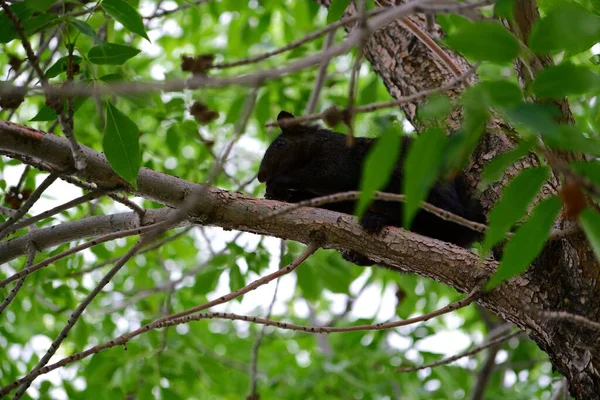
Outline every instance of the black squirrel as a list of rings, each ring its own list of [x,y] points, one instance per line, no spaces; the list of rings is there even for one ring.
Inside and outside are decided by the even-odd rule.
[[[377,139],[367,138],[355,138],[352,146],[346,145],[346,136],[323,128],[317,125],[299,124],[281,128],[282,132],[271,144],[266,151],[261,163],[258,175],[258,181],[266,183],[266,198],[293,203],[340,192],[358,190],[362,173],[363,163],[369,150]],[[437,181],[430,191],[426,201],[431,204],[457,215],[473,221],[485,223],[485,217],[478,202],[468,198],[465,194],[465,187],[462,179],[458,178],[450,181]],[[467,248],[474,242],[481,238],[481,234],[468,228],[440,218],[428,212],[420,210],[413,220],[411,231]],[[370,233],[377,233],[386,225],[402,227],[402,203],[389,201],[375,200],[360,219],[361,226]],[[383,191],[398,194],[402,191],[403,161],[412,140],[403,136],[401,154],[387,185]],[[344,202],[326,204],[319,207],[335,211],[354,214],[355,201]],[[353,253],[343,253],[345,258],[360,265],[373,265],[372,261]],[[277,117],[278,121],[295,116],[282,110]]]

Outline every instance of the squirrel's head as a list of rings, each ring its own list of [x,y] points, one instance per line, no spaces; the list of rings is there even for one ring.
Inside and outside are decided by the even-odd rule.
[[[291,170],[301,167],[307,160],[310,155],[309,151],[311,134],[319,129],[310,125],[296,124],[297,125],[281,126],[281,133],[271,144],[267,149],[263,158],[259,169],[258,178],[259,182],[267,182],[275,176],[284,174]],[[281,111],[277,117],[277,121],[294,118],[294,115],[286,111]]]

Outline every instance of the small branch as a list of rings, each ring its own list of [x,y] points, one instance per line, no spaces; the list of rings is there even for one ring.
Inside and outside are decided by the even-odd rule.
[[[50,217],[64,211],[100,197],[106,194],[106,191],[102,190],[97,190],[84,195],[79,197],[61,205],[15,224],[7,231],[6,235],[9,235],[17,231],[22,228],[29,226],[39,221]]]
[[[15,28],[20,38],[30,63],[33,69],[38,75],[40,82],[48,100],[52,100],[52,102],[57,102],[58,106],[54,107],[58,115],[64,133],[70,144],[75,167],[78,171],[84,169],[86,165],[84,154],[76,140],[71,126],[69,124],[68,118],[65,117],[62,109],[62,101],[53,97],[49,93],[51,88],[46,77],[39,64],[37,58],[25,33],[23,25],[17,16],[8,5],[5,0],[0,0],[0,6],[4,9],[5,13]]]
[[[553,394],[549,400],[560,400],[561,398],[568,399],[568,382],[566,378],[563,378],[561,381],[559,386]]]
[[[372,330],[381,330],[408,325],[413,323],[425,321],[433,317],[454,311],[471,303],[479,296],[480,291],[476,288],[470,295],[439,310],[418,317],[396,322],[340,328],[336,327],[325,327],[305,326],[269,320],[264,318],[247,316],[230,313],[213,312],[191,315],[191,309],[171,316],[186,314],[175,318],[164,317],[142,327],[136,330],[105,343],[62,359],[55,363],[44,367],[35,373],[31,373],[24,377],[0,389],[0,396],[5,395],[16,387],[26,382],[30,382],[38,376],[82,359],[106,349],[123,345],[133,338],[154,329],[174,326],[192,321],[215,318],[219,318],[231,320],[238,320],[278,327],[282,329],[314,333],[327,333]],[[286,267],[286,269],[298,261],[299,265],[303,260],[298,259]],[[306,258],[310,254],[305,249]]]
[[[404,368],[399,368],[395,371],[400,373],[415,372],[423,369],[436,367],[442,365],[449,364],[461,358],[469,356],[476,354],[481,351],[507,340],[518,335],[522,333],[522,331],[516,331],[509,334],[504,335],[479,346],[477,346],[472,349],[444,359],[429,364],[425,364],[420,366]]]
[[[138,254],[143,254],[154,250],[162,246],[167,243],[175,240],[190,231],[194,226],[188,226],[181,230],[181,231],[160,240],[158,240],[154,243],[148,243],[148,246],[142,249]],[[120,259],[120,257],[115,257],[92,266],[88,268],[84,268],[78,271],[75,271],[65,276],[67,278],[75,278],[94,271],[108,265],[112,264]]]
[[[410,95],[399,98],[395,100],[377,103],[354,107],[351,111],[354,114],[367,113],[382,109],[396,107],[396,106],[420,100],[437,93],[442,93],[454,88],[458,85],[464,83],[475,71],[478,65],[475,65],[458,78],[454,79],[442,86],[435,88],[426,90]],[[286,127],[296,125],[305,122],[323,119],[327,114],[327,110],[322,112],[300,116],[293,118],[288,118],[278,121],[272,121],[264,125],[267,127],[272,127],[277,126]]]
[[[302,201],[278,210],[261,217],[261,221],[283,214],[288,213],[303,207],[317,207],[326,204],[358,199],[362,193],[358,191],[348,191],[324,196]],[[421,208],[428,212],[437,216],[442,219],[453,222],[471,229],[477,232],[484,233],[488,230],[487,225],[471,221],[442,209],[425,202],[421,202]],[[384,192],[375,192],[373,198],[381,200],[405,202],[407,197],[403,194],[396,194]],[[507,237],[512,236],[512,233],[507,233]]]
[[[500,348],[500,343],[489,347],[487,351],[486,357],[477,376],[476,382],[471,394],[470,400],[485,400],[485,393],[491,377],[496,365],[495,362],[496,356]]]
[[[326,58],[321,62],[309,100],[307,104],[305,114],[311,114],[315,111],[325,79],[326,73],[331,60],[330,58]],[[324,40],[323,47],[323,51],[324,51],[330,48],[334,41],[336,32],[337,31],[333,30],[326,35]]]
[[[337,29],[344,26],[349,25],[359,20],[359,15],[344,18],[312,33],[300,39],[294,41],[278,49],[255,56],[235,61],[214,64],[211,68],[216,69],[223,69],[256,63],[258,62],[283,53],[298,47],[304,44],[314,40],[328,33],[332,33],[331,36],[335,36],[334,34]],[[369,12],[367,17],[371,17],[381,13],[385,10],[380,8]],[[324,49],[331,47],[329,46],[324,46]]]
[[[0,316],[6,308],[12,301],[16,296],[19,291],[23,285],[26,277],[19,279],[19,280],[10,292],[6,299],[0,304]],[[33,263],[37,252],[33,243],[29,245],[28,253],[28,257],[25,264],[24,269],[29,268]]]
[[[35,375],[42,368],[47,364],[50,359],[56,352],[66,337],[86,308],[92,301],[111,280],[132,256],[134,256],[144,243],[144,239],[140,238],[138,241],[115,265],[102,279],[98,284],[79,305],[70,316],[66,324],[56,338],[52,343],[47,351],[37,364],[28,375]],[[19,400],[36,377],[23,383],[20,388],[13,397],[14,400]]]
[[[146,211],[144,209],[133,202],[126,197],[115,193],[107,193],[107,196],[115,201],[120,203],[137,213],[141,220],[145,215]],[[95,185],[84,182],[71,176],[65,175],[61,175],[60,179],[65,181],[85,190],[92,191],[96,191],[100,189]]]
[[[237,85],[255,86],[266,80],[275,79],[320,63],[325,58],[331,58],[345,53],[357,44],[360,40],[359,32],[349,34],[345,41],[322,52],[305,57],[293,62],[286,66],[263,70],[243,75],[238,75],[230,77],[214,78],[199,75],[188,79],[183,79],[160,82],[130,82],[123,84],[101,85],[75,84],[69,87],[50,88],[50,95],[57,96],[92,96],[108,94],[112,95],[128,93],[145,93],[153,91],[179,91],[185,89],[213,88]],[[419,4],[413,2],[388,8],[368,20],[369,31],[374,31],[384,27],[400,18],[417,13],[434,12],[455,12],[467,9],[473,9],[492,4],[494,0],[485,0],[471,3],[458,3],[449,5]],[[3,85],[0,89],[0,95],[16,90],[13,85]]]
[[[48,258],[41,262],[14,274],[0,282],[0,288],[4,287],[9,283],[26,276],[49,265],[58,260],[80,251],[108,241],[129,236],[145,234],[153,230],[164,227],[169,225],[169,221],[163,221],[151,225],[122,231],[102,236],[98,238],[71,248],[63,252]]]
[[[146,20],[150,20],[163,17],[177,12],[185,10],[190,8],[207,2],[209,0],[196,0],[191,2],[182,4],[178,7],[174,9],[170,10],[165,10],[157,7],[154,13],[148,16],[143,16],[145,17],[141,17]]]
[[[74,360],[82,359],[73,357],[81,356],[83,358],[90,354],[108,348],[127,343],[130,339],[150,330],[163,326],[164,323],[184,317],[210,307],[229,301],[277,278],[293,271],[305,260],[319,248],[316,244],[310,244],[298,258],[285,267],[271,274],[261,278],[255,281],[243,288],[220,298],[178,313],[163,317],[141,327],[136,330],[121,336],[105,344],[93,347],[87,355],[82,355],[87,352],[78,353],[68,358]],[[38,376],[46,373],[63,365],[57,365],[64,359],[52,365],[37,367],[28,374],[20,379],[0,389],[0,397],[4,396],[17,387],[28,385]],[[133,249],[128,254],[130,258],[134,254]],[[118,272],[116,265],[111,271]],[[143,241],[141,240],[135,245],[138,246]]]
[[[258,375],[258,359],[260,346],[265,333],[266,325],[263,325],[258,334],[251,351],[250,374],[250,394],[249,398],[254,398],[258,399],[257,387]],[[269,320],[277,297],[280,280],[277,280],[274,292],[266,313],[265,318]],[[285,251],[285,240],[280,240],[280,260],[279,265],[281,269],[283,266],[283,259]]]
[[[226,146],[221,156],[213,166],[207,175],[206,182],[198,191],[191,194],[185,199],[182,205],[171,213],[166,226],[175,225],[184,220],[204,195],[210,186],[222,170],[233,147],[244,131],[256,101],[259,86],[258,85],[251,90],[247,97],[245,104],[234,131],[233,137]],[[160,234],[160,229],[152,235]],[[154,237],[150,236],[150,240]]]
[[[0,226],[0,239],[6,237],[9,233],[9,228],[25,215],[29,210],[37,201],[41,196],[46,189],[58,178],[57,174],[52,173],[47,177],[31,195],[23,205]]]
[[[573,314],[563,311],[543,311],[538,313],[542,317],[550,319],[558,319],[567,320],[571,322],[583,325],[600,333],[600,322],[593,321],[579,315]]]
[[[421,28],[408,18],[403,18],[398,21],[402,25],[429,49],[455,77],[459,78],[462,74],[462,72],[451,57],[424,31]],[[464,84],[468,85],[467,80]]]

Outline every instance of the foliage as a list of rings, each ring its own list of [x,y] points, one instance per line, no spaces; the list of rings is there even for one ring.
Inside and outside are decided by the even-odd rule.
[[[531,151],[543,158],[543,150],[572,150],[600,156],[600,72],[590,49],[600,38],[600,9],[592,2],[558,4],[542,2],[543,14],[526,45],[496,21],[473,23],[457,15],[440,14],[437,19],[449,36],[441,43],[480,63],[479,81],[457,100],[433,96],[418,115],[430,125],[407,156],[407,226],[435,179],[453,173],[465,165],[492,114],[501,116],[514,128],[515,150],[495,158],[482,173],[485,185],[497,181],[512,164]],[[281,47],[341,18],[349,1],[336,1],[329,14],[312,1],[250,1],[241,8],[239,0],[166,2],[117,0],[88,3],[41,1],[11,4],[35,50],[54,36],[38,57],[48,82],[59,87],[72,78],[75,84],[99,85],[107,90],[154,80],[184,81],[192,76],[180,67],[182,55],[215,54],[215,64],[237,60]],[[412,399],[463,398],[474,383],[485,352],[450,365],[408,374],[394,372],[399,365],[428,363],[457,352],[482,339],[487,330],[475,305],[449,315],[395,330],[346,332],[322,336],[267,327],[258,356],[258,390],[262,398],[401,398]],[[240,288],[300,254],[300,246],[290,242],[281,261],[275,240],[248,234],[237,235],[214,228],[196,227],[171,240],[165,240],[176,231],[161,235],[166,243],[132,258],[78,320],[57,354],[61,358],[109,340],[161,316],[206,302]],[[149,332],[120,347],[98,352],[48,379],[42,374],[28,394],[35,398],[90,398],[239,399],[249,394],[251,356],[262,325],[212,319]],[[193,90],[137,92],[95,98],[75,97],[72,105],[77,142],[105,153],[115,171],[134,186],[141,166],[199,183],[205,182],[219,155],[233,136],[250,89],[234,85]],[[396,317],[402,319],[432,311],[460,297],[454,290],[425,278],[354,266],[332,251],[320,250],[281,282],[271,319],[304,325],[336,323],[340,326],[376,323]],[[60,260],[28,277],[21,291],[0,317],[0,387],[31,371],[74,311],[114,263],[136,242],[132,237],[105,243]],[[542,249],[560,205],[557,196],[531,207],[551,165],[526,170],[510,182],[490,216],[490,228],[483,242],[483,256],[519,225],[508,245],[493,284],[523,271]],[[262,198],[265,189],[253,179],[263,151],[278,131],[264,127],[281,109],[300,114],[305,110],[315,79],[315,68],[263,81],[250,119],[225,168],[211,184]],[[544,353],[522,336],[509,342],[499,354],[500,365],[489,384],[488,399],[547,398],[559,376],[552,371]],[[394,107],[356,116],[355,135],[384,137],[374,150],[364,171],[362,212],[373,192],[384,185],[399,151],[395,151],[406,120]],[[25,56],[19,34],[6,13],[0,13],[0,65],[6,82],[31,86],[36,76],[22,73]],[[0,118],[63,134],[55,111],[41,95],[28,95],[18,108],[0,110]],[[353,54],[337,57],[329,66],[318,109],[347,106]],[[209,77],[234,77],[287,64],[323,49],[323,36],[294,49],[253,64],[209,71]],[[129,211],[105,196],[36,223],[38,228],[95,215]],[[274,283],[216,309],[255,316],[265,316],[273,294]],[[540,71],[532,83],[521,90],[510,64],[516,59],[549,52],[558,64]],[[390,96],[366,62],[358,79],[356,106],[390,100]],[[0,160],[0,201],[11,207],[11,187],[17,186],[24,167],[4,156]],[[599,213],[589,207],[577,217],[600,259]],[[46,193],[32,215],[82,194],[64,183]],[[450,139],[443,137],[444,117],[459,104],[465,111],[465,126]],[[559,124],[549,100],[568,98],[574,112],[575,124]],[[600,185],[598,161],[572,163],[573,171]],[[196,100],[219,115],[205,124],[187,109]],[[31,169],[24,176],[20,192],[33,191],[46,174]],[[0,267],[0,280],[23,268],[24,256]],[[37,262],[70,248],[69,243],[36,255]],[[135,199],[144,208],[160,207],[147,199]],[[9,296],[10,286],[0,289],[1,300]],[[497,10],[507,10],[505,1],[498,1]],[[347,35],[338,29],[336,43]]]

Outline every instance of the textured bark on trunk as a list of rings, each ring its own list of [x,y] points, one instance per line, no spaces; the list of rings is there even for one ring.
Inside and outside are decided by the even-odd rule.
[[[568,379],[570,393],[578,399],[600,399],[600,333],[569,321],[549,320],[530,313],[524,308],[520,310],[510,308],[518,303],[547,311],[563,311],[583,316],[591,320],[600,321],[600,266],[584,236],[580,234],[559,241],[549,242],[542,254],[521,279],[520,293],[509,294],[504,307],[490,309],[527,332],[532,339],[548,354],[553,365]],[[371,34],[363,47],[364,54],[384,83],[392,97],[397,98],[440,86],[454,77],[445,65],[420,41],[398,21]],[[488,125],[484,136],[464,174],[473,189],[479,181],[483,167],[493,158],[511,149],[514,141],[505,134],[509,128],[503,121],[493,119]],[[487,189],[481,196],[482,203],[487,211],[496,203],[505,184],[523,169],[540,163],[535,154],[523,158],[509,169],[501,181]],[[535,0],[518,0],[515,9],[515,22],[511,28],[520,38],[527,38],[533,23],[539,16]],[[559,179],[554,175],[543,188],[537,201],[550,195],[556,194],[560,187]],[[400,105],[406,117],[419,130],[419,123],[414,119],[420,104],[416,102]],[[449,132],[457,130],[461,126],[462,110],[455,110],[447,120]],[[552,63],[551,57],[545,56],[534,60],[528,69],[535,72]],[[566,100],[555,103],[562,113],[562,121],[569,122],[574,121]],[[465,59],[454,53],[446,51],[461,70],[465,71],[470,67]],[[522,65],[516,64],[516,70],[522,83],[530,81]],[[409,18],[425,31],[425,15]],[[582,157],[578,154],[564,153],[554,154],[566,160]],[[435,38],[444,35],[439,26],[435,26],[431,36]],[[445,93],[454,98],[460,94],[462,87]],[[328,7],[330,0],[317,0],[323,6]],[[569,221],[558,221],[557,227],[567,226]],[[356,12],[352,5],[347,11],[346,16]],[[401,0],[395,4],[406,3]]]

